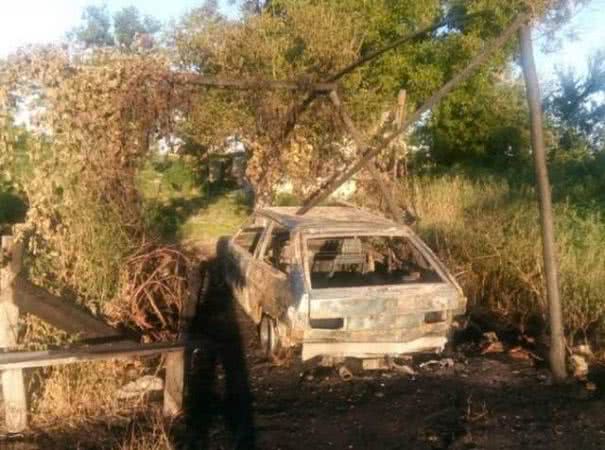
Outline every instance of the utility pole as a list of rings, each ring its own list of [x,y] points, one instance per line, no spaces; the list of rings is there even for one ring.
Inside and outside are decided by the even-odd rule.
[[[530,114],[531,140],[539,200],[543,245],[543,252],[550,331],[550,365],[554,380],[560,383],[567,378],[566,363],[565,342],[558,277],[558,268],[554,232],[552,200],[546,157],[543,132],[543,115],[539,83],[534,58],[530,24],[525,23],[519,30],[521,49],[521,56]]]

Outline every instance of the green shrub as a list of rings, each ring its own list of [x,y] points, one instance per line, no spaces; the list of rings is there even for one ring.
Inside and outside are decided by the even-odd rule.
[[[277,194],[273,202],[275,206],[297,206],[301,204],[301,200],[293,194],[285,193]]]
[[[196,176],[191,167],[181,160],[176,160],[171,162],[168,168],[163,172],[164,182],[173,189],[177,191],[190,191],[197,183]]]
[[[0,191],[0,232],[4,228],[6,228],[10,225],[21,222],[24,220],[27,210],[27,206],[21,197],[11,192],[5,191]]]

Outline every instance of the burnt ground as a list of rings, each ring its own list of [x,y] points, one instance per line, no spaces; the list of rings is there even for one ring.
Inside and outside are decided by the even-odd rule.
[[[186,417],[171,427],[171,448],[208,449],[464,449],[605,449],[605,377],[592,379],[597,388],[591,391],[577,381],[563,386],[552,386],[544,364],[532,358],[518,359],[508,352],[482,354],[473,340],[464,342],[448,355],[417,355],[407,363],[417,374],[411,375],[393,371],[367,372],[353,370],[355,377],[350,381],[342,381],[335,369],[322,367],[312,362],[303,364],[295,354],[275,365],[260,353],[256,327],[231,300],[224,288],[213,286],[203,302],[194,327],[194,337],[200,344],[193,356],[193,369],[188,380],[190,394]],[[86,438],[75,429],[65,435],[44,433],[35,439],[36,445],[0,443],[0,448],[25,449],[84,449],[109,448],[103,434],[127,435],[146,419],[134,417],[127,426],[113,429],[106,423],[99,425],[99,438],[89,431]],[[431,360],[441,361],[445,365],[436,364],[420,367],[422,363]]]
[[[574,382],[564,386],[552,386],[545,364],[532,358],[518,359],[508,352],[481,354],[474,342],[464,342],[445,359],[444,355],[417,355],[408,363],[417,372],[414,376],[392,371],[372,372],[357,371],[352,381],[342,381],[335,369],[321,367],[314,363],[302,364],[296,355],[275,366],[259,350],[256,327],[230,300],[224,290],[214,288],[200,312],[197,327],[209,344],[196,355],[198,371],[191,381],[198,386],[193,390],[188,429],[198,431],[196,448],[220,449],[256,447],[262,449],[513,449],[521,448],[544,449],[605,449],[605,379],[593,379],[597,389],[588,390],[583,383]],[[444,363],[421,367],[422,362],[435,359]]]

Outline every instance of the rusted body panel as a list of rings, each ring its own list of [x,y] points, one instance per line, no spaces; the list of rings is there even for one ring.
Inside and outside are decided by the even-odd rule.
[[[310,318],[350,317],[387,316],[392,319],[405,315],[443,310],[454,309],[458,306],[458,291],[446,283],[437,283],[426,285],[414,284],[406,286],[350,289],[327,289],[320,294],[311,293],[310,302]]]
[[[257,324],[265,314],[274,319],[281,346],[287,347],[303,345],[303,360],[319,355],[367,358],[430,350],[441,350],[446,343],[455,316],[464,313],[466,300],[454,278],[426,245],[408,228],[362,210],[352,208],[318,207],[305,216],[295,216],[296,208],[270,208],[257,212],[249,224],[244,226],[229,242],[225,257],[226,279],[239,303]],[[333,236],[392,236],[406,238],[440,277],[436,282],[414,283],[320,289],[312,287],[307,240]],[[276,262],[270,263],[270,243],[277,232],[288,233],[288,256],[286,266],[280,268]],[[264,228],[255,248],[241,248],[246,232],[258,225]]]

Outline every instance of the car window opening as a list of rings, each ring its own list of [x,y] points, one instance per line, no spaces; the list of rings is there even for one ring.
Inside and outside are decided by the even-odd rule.
[[[242,229],[237,235],[234,240],[236,244],[245,249],[249,253],[253,255],[258,245],[265,227],[260,226],[251,226]]]
[[[291,265],[291,240],[289,231],[283,228],[275,227],[272,231],[269,243],[266,248],[263,257],[264,262],[272,266],[281,272],[288,273]]]
[[[316,239],[308,239],[307,244],[311,284],[313,289],[389,285],[415,283],[424,283],[441,282],[442,280],[425,258],[408,239],[401,237],[374,236],[368,237],[347,236]]]

